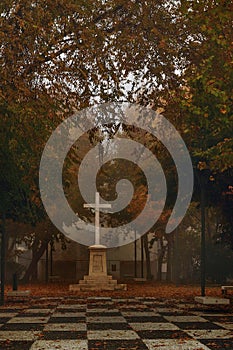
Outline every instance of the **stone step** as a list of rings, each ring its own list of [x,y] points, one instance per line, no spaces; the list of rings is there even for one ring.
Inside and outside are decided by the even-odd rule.
[[[95,290],[99,291],[104,290],[114,290],[115,288],[115,286],[113,285],[101,285],[97,286],[96,284],[87,284],[85,285],[70,285],[69,290],[72,291],[88,291]]]
[[[127,290],[127,285],[125,284],[103,284],[99,285],[95,284],[73,284],[75,285],[70,285],[69,288],[70,291],[90,291],[99,290],[97,291],[107,290],[111,291],[116,290]]]
[[[93,284],[91,286],[91,284],[89,285],[82,285],[80,288],[81,291],[99,290],[99,291],[103,290],[107,291],[106,290],[112,291],[116,289],[115,288],[114,285],[107,285],[101,286],[103,285],[98,286]]]
[[[96,276],[88,275],[84,275],[84,278],[82,279],[87,280],[91,278],[100,280],[102,279],[107,280],[105,279],[112,280],[112,276],[110,275],[101,275],[94,277]]]
[[[81,290],[122,290],[127,290],[127,286],[123,284],[113,285],[103,285],[99,286],[99,289],[98,288],[98,286],[91,284],[87,285],[83,285],[81,286]]]
[[[80,279],[79,284],[85,285],[86,284],[98,284],[96,285],[103,284],[117,284],[117,280],[99,280],[93,279],[89,278],[91,279],[81,280]]]

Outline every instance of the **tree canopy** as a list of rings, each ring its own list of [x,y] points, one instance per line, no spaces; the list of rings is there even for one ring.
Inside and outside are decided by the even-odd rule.
[[[125,2],[121,0],[102,1],[80,0],[33,1],[27,0],[2,0],[0,6],[0,90],[1,174],[1,209],[8,212],[9,216],[21,220],[30,217],[30,221],[34,222],[43,215],[38,186],[38,171],[41,154],[45,143],[50,134],[63,118],[87,106],[108,101],[127,101],[140,103],[162,111],[166,117],[172,121],[185,139],[194,163],[204,159],[216,174],[224,174],[232,169],[232,30],[232,2],[223,0],[194,1],[190,0],[171,1],[153,0],[144,1],[132,0]],[[32,215],[23,215],[26,203]],[[228,176],[228,186],[232,183],[232,177]]]

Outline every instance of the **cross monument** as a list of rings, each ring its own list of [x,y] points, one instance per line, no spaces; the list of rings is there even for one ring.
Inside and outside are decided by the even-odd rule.
[[[112,278],[112,276],[107,274],[107,266],[106,251],[107,247],[100,244],[100,209],[111,208],[111,204],[101,204],[100,199],[99,192],[96,192],[95,197],[95,203],[84,204],[84,208],[91,208],[95,209],[95,244],[89,247],[89,271],[88,275],[85,275],[83,280],[80,280],[78,284],[73,284],[69,286],[69,291],[80,291],[103,290],[127,290],[127,284],[118,284],[116,280]]]
[[[111,208],[111,204],[102,204],[100,203],[100,199],[99,192],[96,192],[95,197],[95,203],[85,204],[84,203],[84,208],[94,208],[95,210],[95,245],[99,245],[100,243],[100,217],[99,212],[100,214],[100,209],[109,208]]]

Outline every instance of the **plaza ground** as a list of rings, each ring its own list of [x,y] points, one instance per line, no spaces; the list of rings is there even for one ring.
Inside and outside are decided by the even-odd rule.
[[[19,290],[31,290],[31,295],[21,300],[17,298],[13,300],[6,297],[4,306],[0,306],[0,349],[7,350],[122,350],[200,350],[233,349],[233,311],[232,302],[233,292],[228,292],[232,304],[223,306],[208,306],[195,303],[194,297],[200,294],[200,287],[191,285],[177,286],[172,284],[152,282],[145,282],[141,283],[129,282],[127,291],[77,292],[69,292],[69,285],[56,283],[19,285]],[[221,296],[221,286],[206,287],[206,294],[210,296]],[[12,290],[12,286],[6,286],[6,292]]]
[[[194,285],[181,285],[177,286],[174,284],[169,284],[164,282],[160,283],[156,282],[127,282],[127,291],[115,291],[71,292],[69,290],[69,283],[60,283],[38,284],[25,284],[21,286],[19,282],[18,290],[30,290],[32,296],[49,296],[53,297],[70,296],[86,297],[93,296],[99,296],[130,297],[154,297],[160,299],[168,299],[173,298],[177,299],[184,298],[182,299],[192,300],[196,296],[200,295],[200,286]],[[211,296],[221,296],[221,286],[206,286],[206,295]],[[12,286],[7,284],[6,288],[6,292],[12,290]],[[233,296],[233,292],[229,292],[229,296]]]
[[[168,299],[162,294],[162,286],[157,289],[161,291],[160,297],[135,297],[128,295],[124,297],[90,296],[83,296],[67,295],[64,290],[62,295],[52,296],[52,286],[50,290],[50,296],[40,296],[36,290],[30,301],[19,304],[7,303],[4,307],[0,307],[0,349],[10,350],[125,350],[200,350],[233,349],[233,309],[228,306],[220,306],[209,307],[197,304],[188,297],[178,296],[176,292],[187,291],[189,287],[173,288],[168,288],[174,295]],[[152,289],[151,285],[147,286],[146,290]],[[131,287],[129,293],[134,293]],[[140,290],[143,294],[143,286]],[[48,293],[48,289],[43,292]]]

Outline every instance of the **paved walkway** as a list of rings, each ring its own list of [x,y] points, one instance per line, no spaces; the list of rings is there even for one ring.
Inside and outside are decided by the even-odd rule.
[[[85,350],[89,349],[96,350],[147,350],[186,350],[233,349],[233,313],[228,312],[223,309],[208,311],[197,305],[174,302],[159,302],[154,298],[132,298],[128,299],[110,298],[90,298],[86,299],[70,298],[45,299],[41,298],[31,307],[24,306],[0,308],[0,349],[13,350],[54,350],[58,349],[67,350]]]

